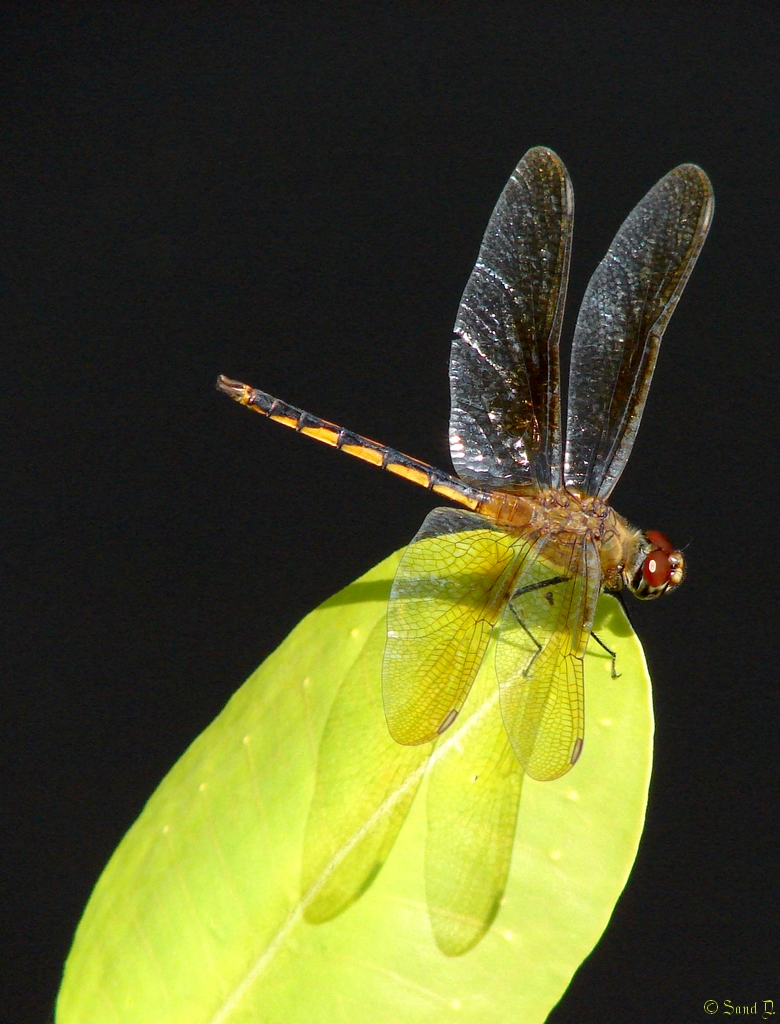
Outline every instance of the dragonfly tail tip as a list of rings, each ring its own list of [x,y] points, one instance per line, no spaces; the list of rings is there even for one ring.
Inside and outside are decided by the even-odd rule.
[[[245,397],[248,390],[247,385],[229,378],[221,374],[217,379],[215,386],[217,390],[227,395],[236,401],[241,402]]]

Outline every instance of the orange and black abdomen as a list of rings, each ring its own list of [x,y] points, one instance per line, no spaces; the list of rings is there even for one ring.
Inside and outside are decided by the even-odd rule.
[[[216,387],[242,404],[294,430],[412,482],[456,503],[477,511],[484,504],[487,494],[456,478],[423,462],[292,406],[266,393],[220,375]]]

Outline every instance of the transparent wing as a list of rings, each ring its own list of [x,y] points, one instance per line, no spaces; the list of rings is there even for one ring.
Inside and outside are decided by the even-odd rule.
[[[365,647],[341,685],[328,718],[318,754],[316,783],[305,831],[302,862],[302,894],[306,905],[305,916],[312,924],[327,921],[344,911],[366,891],[386,860],[409,811],[431,752],[431,746],[404,747],[394,742],[388,733],[380,701],[380,667],[386,632],[384,616],[369,636]]]
[[[430,920],[438,947],[452,957],[466,952],[478,943],[496,917],[505,890],[511,862],[522,784],[523,772],[510,745],[498,707],[498,691],[492,659],[488,656],[458,723],[439,742],[430,762],[427,801],[428,828],[425,859],[426,891]]]
[[[708,233],[714,205],[711,185],[705,173],[695,165],[680,165],[658,182],[626,219],[588,285],[576,325],[571,362],[565,465],[565,486],[605,498],[611,493],[629,456],[642,415],[661,338]]]
[[[518,760],[530,777],[544,782],[566,774],[580,754],[584,737],[584,683],[583,660],[594,617],[601,582],[599,554],[593,542],[572,536],[568,542],[561,539],[566,534],[539,539],[532,558],[524,560],[500,623],[496,652],[496,662],[502,719]]]
[[[403,556],[395,575],[388,607],[387,634],[382,675],[384,710],[390,734],[400,744],[420,744],[436,738],[452,724],[462,707],[484,655],[491,632],[506,597],[519,560],[529,545],[497,527],[491,520],[476,514],[443,508],[432,511]]]
[[[559,341],[568,275],[573,212],[573,193],[563,162],[551,151],[540,147],[529,150],[517,166],[500,197],[486,229],[479,256],[460,303],[450,361],[451,408],[450,444],[453,463],[460,478],[479,485],[557,487],[561,485],[561,440],[559,398]]]

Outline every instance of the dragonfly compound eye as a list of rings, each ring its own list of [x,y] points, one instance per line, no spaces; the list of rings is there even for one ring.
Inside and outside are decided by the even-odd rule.
[[[672,565],[667,553],[660,549],[649,552],[643,563],[642,573],[645,580],[653,589],[669,583],[672,573]]]

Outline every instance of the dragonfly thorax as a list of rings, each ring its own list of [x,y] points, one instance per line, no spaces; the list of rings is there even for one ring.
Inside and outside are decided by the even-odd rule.
[[[564,565],[568,560],[565,552],[585,540],[597,547],[601,566],[601,589],[612,593],[628,588],[638,599],[651,599],[676,587],[684,577],[684,556],[658,531],[643,533],[632,526],[601,498],[564,488],[535,491],[519,494],[498,489],[490,493],[478,510],[510,531],[536,538],[547,538],[546,551]]]
[[[625,521],[602,499],[562,488],[531,491],[521,494],[510,493],[500,490],[493,491],[478,510],[504,526],[539,536],[560,535],[585,537],[600,546],[608,544],[627,528]]]

